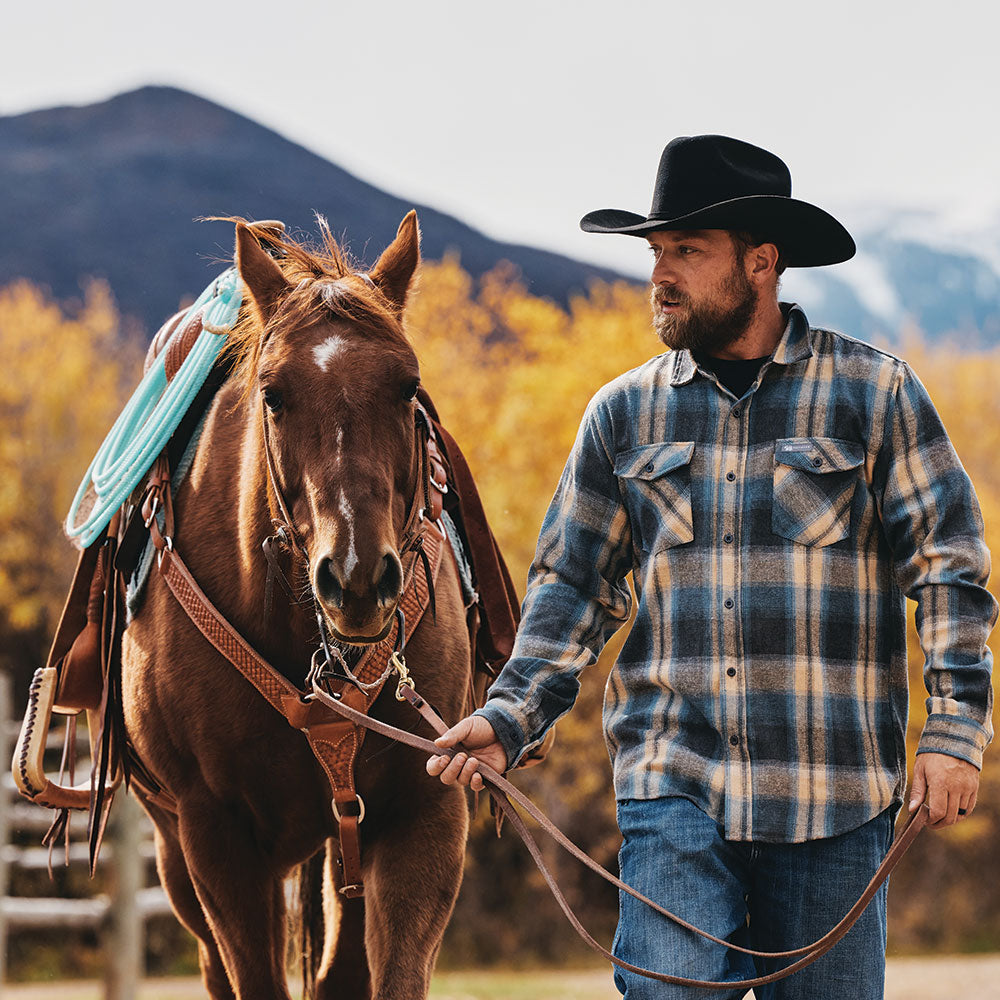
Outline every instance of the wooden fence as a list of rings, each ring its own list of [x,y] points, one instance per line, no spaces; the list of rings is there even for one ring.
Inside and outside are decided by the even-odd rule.
[[[135,1000],[143,972],[144,922],[147,917],[171,913],[165,894],[159,886],[145,886],[146,871],[153,852],[151,825],[134,798],[119,791],[100,858],[102,869],[107,868],[109,892],[82,899],[50,898],[20,898],[8,896],[13,868],[45,869],[50,855],[47,848],[14,844],[14,835],[30,833],[36,846],[50,823],[53,814],[18,797],[10,772],[10,759],[19,723],[11,721],[16,709],[11,705],[10,678],[0,671],[0,862],[0,987],[5,982],[8,950],[21,932],[35,928],[88,928],[97,930],[102,938],[105,956],[105,1000]],[[87,867],[87,844],[73,843],[70,849],[70,865]],[[53,865],[62,864],[65,853],[61,847],[53,852]],[[76,817],[76,829],[84,829],[80,817]]]

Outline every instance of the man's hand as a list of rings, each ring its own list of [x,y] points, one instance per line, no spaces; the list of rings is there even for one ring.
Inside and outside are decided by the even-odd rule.
[[[951,825],[972,813],[976,803],[979,780],[979,771],[975,766],[961,759],[945,754],[928,752],[916,755],[909,807],[911,814],[926,800],[929,810],[928,829],[938,829]]]
[[[470,786],[475,792],[484,788],[483,778],[477,772],[480,760],[502,774],[507,768],[506,754],[491,724],[484,717],[472,715],[463,719],[434,741],[441,748],[454,747],[460,743],[475,756],[463,751],[451,758],[447,756],[433,756],[428,759],[426,767],[429,776],[439,776],[443,783]]]

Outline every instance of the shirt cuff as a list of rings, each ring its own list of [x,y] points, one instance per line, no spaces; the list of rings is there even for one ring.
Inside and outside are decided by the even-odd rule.
[[[984,750],[990,741],[989,733],[984,727],[972,720],[962,717],[935,713],[928,716],[918,744],[917,754],[930,752],[941,753],[967,761],[981,770]]]
[[[507,757],[507,770],[513,768],[528,748],[529,739],[527,734],[514,717],[495,700],[489,700],[484,706],[473,713],[486,719],[492,726]]]

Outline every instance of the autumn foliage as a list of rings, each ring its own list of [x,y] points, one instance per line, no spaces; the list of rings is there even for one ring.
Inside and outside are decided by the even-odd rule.
[[[506,265],[475,282],[453,257],[423,266],[419,289],[408,308],[408,330],[421,362],[424,383],[469,460],[493,525],[519,588],[523,588],[539,525],[589,399],[601,385],[663,349],[651,331],[647,292],[630,284],[596,285],[565,308],[531,295]],[[0,291],[0,338],[5,366],[0,398],[0,618],[8,669],[24,671],[36,664],[42,636],[53,628],[74,557],[59,528],[73,490],[139,369],[135,349],[124,348],[108,289],[92,285],[82,308],[70,318],[32,286],[22,283]],[[977,813],[951,832],[924,834],[892,882],[889,947],[899,949],[978,949],[1000,941],[1000,884],[984,878],[1000,823],[1000,776],[995,751],[989,751]],[[475,825],[459,909],[446,940],[446,959],[477,963],[518,958],[566,960],[578,947],[517,839],[507,833],[499,842],[483,819]],[[580,704],[559,724],[556,748],[548,762],[516,779],[569,835],[611,869],[618,847],[610,769],[601,734],[600,709],[612,649],[584,679]],[[991,550],[1000,547],[1000,408],[994,388],[1000,379],[1000,352],[965,353],[912,338],[900,349],[929,389],[980,496]],[[600,938],[611,941],[617,895],[546,846],[568,896]],[[911,737],[918,733],[925,714],[919,643],[910,621]]]
[[[0,635],[5,666],[23,679],[24,669],[34,670],[54,629],[76,557],[60,526],[84,470],[120,409],[142,356],[137,342],[123,335],[110,290],[100,282],[88,284],[83,302],[68,315],[28,282],[19,282],[0,290],[0,356],[4,360],[0,387]]]

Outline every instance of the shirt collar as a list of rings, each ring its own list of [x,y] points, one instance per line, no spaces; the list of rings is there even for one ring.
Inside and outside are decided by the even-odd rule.
[[[794,303],[779,303],[786,318],[786,326],[771,358],[771,362],[783,365],[791,364],[811,356],[812,352],[809,323],[801,307]],[[697,366],[689,349],[673,351],[673,361],[669,383],[674,386],[688,383],[693,379]]]

